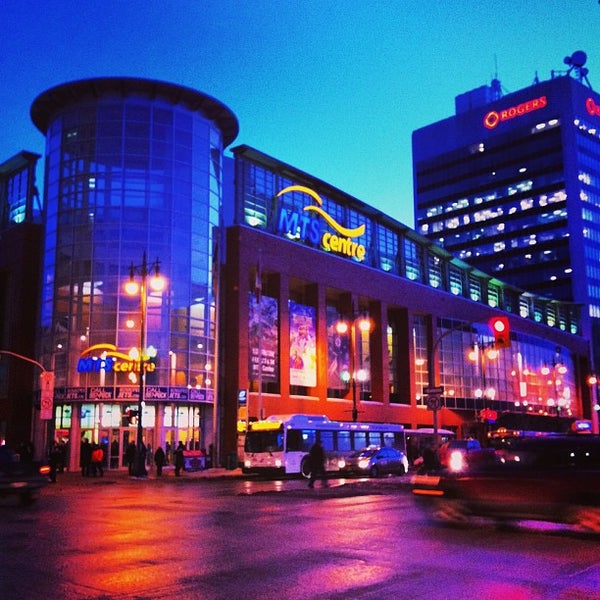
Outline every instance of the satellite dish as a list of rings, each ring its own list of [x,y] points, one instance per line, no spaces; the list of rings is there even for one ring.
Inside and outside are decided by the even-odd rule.
[[[580,68],[581,67],[586,63],[587,57],[586,53],[583,51],[575,51],[570,58],[571,60],[571,64],[573,64],[576,68]]]
[[[587,60],[587,56],[584,51],[578,50],[571,55],[564,58],[564,63],[570,67],[566,73],[568,77],[574,70],[576,75],[581,82],[585,81],[591,90],[591,86],[587,77],[589,70],[583,67]]]

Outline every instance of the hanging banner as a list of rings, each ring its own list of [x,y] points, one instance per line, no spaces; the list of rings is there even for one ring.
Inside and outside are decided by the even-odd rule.
[[[277,300],[271,297],[260,295],[258,303],[255,294],[249,294],[249,379],[255,381],[259,379],[259,372],[263,381],[278,381],[278,307]]]
[[[350,375],[350,346],[349,333],[344,334],[340,334],[337,330],[340,318],[336,310],[327,314],[328,367],[328,380],[327,387],[331,389],[343,390],[348,388]]]
[[[317,382],[316,371],[316,311],[314,307],[297,304],[291,301],[289,303],[290,327],[290,384],[307,387],[315,387]]]

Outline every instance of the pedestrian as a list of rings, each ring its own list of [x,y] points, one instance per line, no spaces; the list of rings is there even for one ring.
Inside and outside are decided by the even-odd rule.
[[[209,444],[207,460],[208,461],[207,468],[212,468],[216,466],[214,446],[211,442],[211,444]]]
[[[325,475],[325,457],[323,448],[319,439],[318,438],[310,449],[309,454],[310,467],[311,469],[308,487],[312,489],[317,478],[321,478],[323,487],[329,487]]]
[[[156,451],[154,455],[154,461],[156,465],[156,472],[157,476],[161,476],[162,474],[163,465],[165,464],[166,455],[161,446],[159,446]]]
[[[134,442],[130,442],[127,447],[125,456],[126,462],[128,466],[128,472],[130,476],[134,475],[134,467],[136,456],[136,446]]]
[[[146,464],[149,470],[151,469],[154,461],[154,453],[151,444],[148,444],[146,450]]]
[[[176,450],[175,451],[175,476],[180,476],[181,469],[184,467],[184,452],[185,448],[184,443],[180,441]]]
[[[92,450],[91,445],[87,437],[83,437],[80,449],[80,462],[81,472],[82,476],[86,477],[90,475],[91,458]]]
[[[57,443],[54,443],[49,453],[48,461],[50,469],[49,478],[50,478],[50,482],[55,483],[57,474],[61,460],[61,454],[60,449]]]
[[[95,444],[92,446],[91,459],[91,468],[92,474],[95,478],[98,471],[100,477],[102,477],[104,473],[103,470],[103,465],[104,453],[102,448],[99,445]]]

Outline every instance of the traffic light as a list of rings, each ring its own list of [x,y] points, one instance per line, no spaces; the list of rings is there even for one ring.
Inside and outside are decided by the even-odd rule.
[[[510,347],[510,327],[508,317],[494,317],[489,320],[489,325],[494,335],[494,347],[497,349],[506,348]]]

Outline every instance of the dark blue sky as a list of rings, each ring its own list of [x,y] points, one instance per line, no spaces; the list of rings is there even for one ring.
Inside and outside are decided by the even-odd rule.
[[[158,79],[193,87],[223,101],[240,120],[240,133],[233,146],[245,143],[323,179],[413,227],[411,131],[454,114],[454,96],[488,83],[497,72],[506,93],[531,85],[537,72],[541,80],[550,78],[550,71],[564,69],[563,58],[580,49],[588,54],[589,81],[600,91],[600,6],[597,0],[524,0],[520,1],[460,0],[445,2],[374,0],[56,0],[50,3],[31,0],[3,0],[0,11],[2,30],[0,37],[0,162],[23,149],[44,153],[44,139],[30,121],[29,109],[36,96],[53,85],[87,77],[125,75]]]

